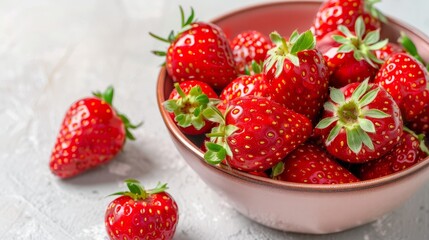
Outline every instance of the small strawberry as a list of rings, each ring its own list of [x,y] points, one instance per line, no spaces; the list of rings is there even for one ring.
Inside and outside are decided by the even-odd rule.
[[[425,108],[427,103],[429,103],[429,86],[428,88],[429,80],[428,73],[423,65],[413,57],[405,53],[399,53],[392,56],[383,64],[374,81],[374,83],[378,84],[384,88],[394,99],[400,107],[403,117],[406,122],[413,121]]]
[[[268,50],[272,48],[273,45],[268,37],[257,31],[253,30],[249,31],[245,31],[237,35],[231,42],[231,46],[234,56],[235,61],[237,65],[238,71],[241,74],[245,74],[245,69],[246,67],[252,70],[252,62],[254,61],[258,63],[263,62],[266,56]]]
[[[315,130],[315,134],[322,137],[325,146],[328,152],[335,157],[341,160],[353,163],[360,163],[379,158],[392,149],[398,142],[402,134],[402,128],[403,124],[399,108],[391,96],[382,88],[375,84],[368,84],[368,79],[361,83],[352,83],[340,89],[331,88],[330,99],[325,104],[323,118],[317,125]]]
[[[286,157],[281,164],[281,173],[274,173],[274,179],[291,182],[314,184],[336,184],[356,182],[360,181],[354,175],[328,156],[319,146],[312,144],[303,144],[287,156]]]
[[[129,179],[125,181],[129,191],[115,193],[111,195],[121,195],[108,205],[105,215],[105,226],[110,240],[121,240],[126,239],[133,240],[156,239],[163,239],[168,240],[173,238],[178,221],[178,208],[174,199],[166,192],[167,188],[166,184],[158,184],[155,189],[146,190],[141,186],[139,181],[133,179]]]
[[[399,143],[388,153],[381,158],[374,161],[368,162],[361,165],[359,169],[360,179],[365,180],[377,178],[395,173],[408,168],[425,159],[429,155],[429,151],[425,143],[424,134],[417,135],[409,129],[404,128],[404,132],[401,138]]]
[[[339,25],[343,25],[348,28],[353,28],[358,18],[362,17],[365,23],[365,26],[369,31],[377,29],[381,27],[380,21],[386,21],[386,18],[374,6],[374,4],[382,0],[326,0],[321,6],[316,14],[316,16],[313,27],[313,30],[317,39],[321,39],[327,34],[337,29]]]
[[[206,144],[207,151],[204,156],[207,162],[211,164],[220,164],[225,158],[228,165],[236,169],[248,172],[259,172],[267,170],[279,162],[289,153],[306,140],[311,134],[312,129],[311,122],[304,116],[288,109],[277,103],[265,98],[253,96],[246,96],[234,99],[227,103],[226,112],[224,115],[216,108],[212,107],[205,110],[204,117],[220,124],[211,130],[213,131],[207,136],[211,137],[211,142]]]
[[[315,40],[313,35],[310,30],[300,34],[295,30],[287,41],[274,31],[270,36],[276,46],[268,51],[267,57],[264,63],[264,70],[265,78],[269,86],[269,95],[271,99],[298,113],[302,114],[314,121],[314,120],[319,113],[326,98],[328,93],[328,87],[329,77],[328,68],[322,54],[315,48]]]
[[[393,55],[397,53],[404,53],[405,51],[400,45],[390,42],[388,42],[384,47],[380,49],[374,50],[374,53],[377,59],[380,59],[381,61],[385,61]]]
[[[379,42],[380,33],[379,29],[366,33],[363,17],[359,17],[356,22],[354,33],[343,25],[339,26],[337,31],[334,31],[328,34],[318,42],[317,46],[323,53],[328,65],[330,74],[330,85],[337,88],[342,87],[350,83],[361,82],[367,78],[371,79],[377,74],[379,67],[383,62],[377,58],[374,51],[382,48],[387,44],[388,39]]]
[[[252,68],[255,73],[254,75],[242,75],[237,78],[227,85],[221,92],[220,99],[225,101],[229,101],[235,98],[250,95],[256,96],[260,96],[264,97],[267,96],[268,89],[268,85],[263,74],[260,73],[261,67],[253,61]]]
[[[179,83],[175,83],[175,88],[171,93],[168,100],[163,103],[165,109],[169,112],[171,117],[182,132],[191,135],[196,135],[203,134],[209,131],[213,126],[212,122],[205,120],[201,112],[209,105],[215,103],[218,96],[214,90],[207,84],[203,82],[192,80]]]
[[[49,165],[52,172],[60,178],[69,178],[109,161],[118,154],[123,147],[126,138],[135,140],[129,129],[136,129],[139,125],[132,125],[126,116],[117,112],[112,106],[114,90],[111,86],[103,93],[94,93],[95,97],[89,97],[81,99],[72,104],[66,113],[60,128],[54,147],[52,151]]]
[[[205,82],[214,88],[219,90],[226,86],[230,82],[237,77],[236,67],[233,54],[227,38],[221,28],[214,24],[202,22],[194,22],[194,13],[193,9],[190,16],[185,20],[183,9],[180,7],[182,23],[181,24],[182,29],[176,36],[172,30],[168,38],[163,38],[151,33],[149,35],[157,39],[170,44],[167,52],[159,51],[153,51],[154,54],[160,56],[166,56],[166,68],[168,73],[176,83],[188,80],[197,80]]]

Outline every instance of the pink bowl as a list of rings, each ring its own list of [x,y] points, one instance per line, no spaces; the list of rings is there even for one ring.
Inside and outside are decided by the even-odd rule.
[[[160,112],[175,145],[186,161],[212,189],[216,191],[238,211],[244,215],[264,225],[281,230],[305,233],[322,234],[341,231],[373,221],[388,212],[398,207],[420,188],[423,183],[429,178],[429,161],[423,161],[404,171],[388,176],[372,180],[355,183],[336,185],[321,185],[284,182],[268,179],[228,169],[223,166],[210,166],[203,160],[203,152],[199,149],[202,139],[188,137],[181,133],[162,106],[173,87],[173,83],[163,67],[160,72],[157,85],[157,99]],[[218,18],[212,21],[224,29],[227,35],[231,37],[244,30],[257,30],[267,34],[275,30],[286,36],[296,29],[301,32],[307,30],[311,25],[316,12],[320,5],[320,1],[287,1],[264,4],[241,9]],[[389,18],[389,25],[384,25],[382,29],[382,36],[394,40],[398,38],[400,30],[405,32],[417,45],[424,59],[428,59],[429,47],[429,38],[413,28],[394,19]]]

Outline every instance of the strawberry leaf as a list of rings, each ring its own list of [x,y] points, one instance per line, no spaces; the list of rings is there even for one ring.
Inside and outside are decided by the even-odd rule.
[[[293,43],[292,49],[290,51],[291,54],[295,54],[302,51],[307,50],[314,49],[316,42],[315,43],[315,38],[313,34],[310,30],[307,30],[307,31],[300,35],[299,36],[296,41],[297,42]]]
[[[361,83],[360,83],[358,87],[353,91],[352,96],[351,98],[355,100],[355,101],[359,101],[359,100],[365,93],[368,89],[368,84],[369,78],[367,78]]]
[[[163,103],[163,107],[169,112],[174,112],[177,108],[178,110],[178,105],[177,105],[175,100],[168,100]]]
[[[417,49],[413,41],[403,32],[401,32],[401,36],[399,37],[398,41],[406,51],[408,53],[419,61],[424,65],[426,65],[425,61],[423,59],[419,54]]]
[[[218,144],[210,142],[206,142],[205,147],[206,145],[207,151],[204,155],[204,160],[205,158],[206,162],[212,165],[216,165],[221,163],[226,157],[226,151],[224,147]]]
[[[342,44],[346,44],[350,43],[350,40],[340,35],[334,35],[333,34],[332,39],[335,41]]]
[[[341,53],[345,53],[353,51],[356,49],[355,46],[354,46],[350,44],[344,44],[346,45],[341,45],[338,49],[337,51]]]
[[[296,42],[298,39],[300,35],[299,34],[297,30],[294,30],[289,39],[289,42],[292,44],[296,43]]]
[[[387,39],[383,39],[385,40],[380,41],[369,46],[368,47],[369,50],[376,50],[381,49],[386,46],[389,40]]]
[[[274,178],[278,176],[283,173],[285,168],[284,166],[284,162],[282,161],[278,162],[273,168],[272,166],[272,170],[271,177]]]
[[[383,118],[390,117],[390,115],[383,112],[383,111],[376,109],[368,109],[370,110],[366,110],[363,112],[363,116],[368,117],[379,119]]]
[[[320,121],[319,122],[316,126],[315,128],[322,129],[324,129],[331,125],[333,123],[337,121],[338,121],[338,117],[336,116],[332,117],[329,117],[325,118]]]
[[[361,118],[357,121],[359,121],[359,124],[360,128],[366,132],[375,133],[375,126],[372,121],[364,118]]]
[[[328,145],[337,137],[341,130],[343,126],[339,123],[337,122],[336,126],[332,129],[331,130],[328,136],[326,141],[326,145]]]
[[[364,39],[363,40],[364,43],[368,45],[374,44],[379,41],[380,37],[380,29],[379,29],[372,31],[367,34],[366,35]]]
[[[332,101],[338,104],[343,104],[345,102],[345,98],[344,93],[340,90],[335,88],[331,88],[330,91],[330,97]]]
[[[378,87],[374,89],[365,94],[359,101],[360,108],[366,106],[374,101],[377,96],[378,92],[380,91],[380,87]]]
[[[336,107],[332,102],[328,101],[326,103],[325,101],[324,108],[327,112],[328,111],[332,112],[336,112],[337,107],[336,109]]]
[[[350,129],[346,128],[347,144],[351,151],[357,154],[359,153],[362,147],[362,141],[360,137],[357,129]]]
[[[372,141],[368,134],[363,129],[359,128],[357,128],[357,131],[359,135],[359,137],[365,146],[367,146],[370,150],[374,150],[375,149]]]
[[[209,107],[205,109],[202,113],[204,117],[208,120],[212,122],[223,124],[225,124],[225,120],[223,114],[217,108],[213,106],[209,106]]]
[[[362,39],[365,33],[365,26],[362,16],[359,16],[356,21],[355,24],[355,30],[356,36],[358,39]]]

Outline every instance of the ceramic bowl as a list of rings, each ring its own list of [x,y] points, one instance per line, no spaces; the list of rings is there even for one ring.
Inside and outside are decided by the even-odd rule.
[[[398,207],[420,188],[423,183],[429,179],[429,161],[423,161],[404,171],[377,179],[355,183],[335,185],[304,184],[278,181],[260,177],[229,169],[222,166],[212,166],[206,163],[203,158],[203,153],[199,148],[203,139],[186,136],[180,132],[163,108],[161,103],[165,101],[173,87],[172,81],[168,76],[165,69],[161,69],[157,85],[157,100],[162,117],[175,145],[187,163],[201,178],[208,185],[238,211],[253,220],[269,227],[286,231],[317,234],[323,234],[341,231],[373,221],[392,210]],[[301,32],[307,30],[311,25],[316,12],[320,5],[321,1],[288,1],[271,3],[244,8],[220,17],[212,21],[224,29],[225,33],[230,37],[235,35],[244,30],[254,29],[266,34],[276,30],[286,37],[296,28]],[[416,43],[425,60],[429,59],[429,38],[409,26],[391,18],[388,25],[384,25],[382,29],[382,36],[396,41],[400,31],[404,31]]]

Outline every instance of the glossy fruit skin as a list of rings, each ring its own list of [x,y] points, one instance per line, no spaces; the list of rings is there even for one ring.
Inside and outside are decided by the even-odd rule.
[[[429,77],[428,79],[428,74],[424,66],[413,57],[405,53],[399,53],[390,57],[381,67],[374,81],[374,83],[378,84],[384,88],[395,100],[399,106],[404,119],[407,122],[413,121],[425,110],[425,106],[429,103],[429,91],[427,88]]]
[[[200,81],[192,80],[188,80],[190,81],[185,81],[180,83],[179,85],[185,94],[188,94],[193,87],[198,86],[201,88],[202,92],[208,96],[210,98],[217,99],[219,98],[216,92],[206,83]],[[169,114],[171,118],[175,121],[177,127],[184,133],[190,135],[196,135],[203,134],[209,132],[212,127],[213,127],[213,123],[209,121],[205,121],[205,126],[198,130],[194,126],[184,127],[178,126],[176,121],[175,120],[175,116],[173,112],[170,112]],[[169,99],[177,99],[181,98],[176,89],[173,89],[169,96]]]
[[[122,148],[124,144],[126,136],[124,123],[111,106],[103,100],[94,97],[90,97],[75,101],[67,111],[64,118],[52,152],[49,166],[52,172],[60,178],[67,178],[72,177],[97,166],[105,163],[112,159]]]
[[[294,112],[277,103],[264,98],[251,96],[244,96],[246,97],[237,98],[229,102],[228,108],[230,108],[225,118],[227,125],[234,125],[239,129],[227,138],[227,144],[230,146],[233,157],[227,156],[227,162],[231,167],[242,171],[251,172],[259,172],[267,170],[279,162],[289,153],[302,143],[311,135],[312,129],[312,125],[309,119],[302,115]]]
[[[228,40],[222,30],[217,26],[210,23],[197,22],[191,24],[189,29],[180,34],[171,44],[167,51],[166,68],[168,73],[176,83],[188,80],[198,80],[207,83],[215,89],[221,89],[238,76],[232,51],[229,44]]]
[[[114,200],[109,204],[105,213],[105,225],[110,240],[124,240],[122,239],[139,240],[154,239],[159,240],[163,239],[168,240],[173,238],[178,221],[178,209],[175,200],[166,192],[151,194],[147,199],[141,200],[135,200],[128,196],[121,196]]]
[[[275,64],[271,69],[264,69],[265,78],[268,82],[269,95],[272,100],[281,104],[285,107],[296,112],[304,115],[308,118],[314,121],[320,112],[328,94],[329,80],[329,74],[327,65],[321,53],[317,50],[313,49],[314,50],[305,50],[298,53],[297,56],[299,59],[299,66],[295,66],[288,58],[284,62],[283,70],[278,77],[275,76],[276,68]]]
[[[284,171],[279,175],[274,178],[283,181],[312,184],[337,184],[357,182],[360,180],[354,176],[354,175],[335,161],[320,147],[314,144],[305,143],[291,153],[283,160],[284,164]]]
[[[362,164],[359,168],[359,177],[363,180],[367,180],[381,177],[385,176],[401,171],[410,167],[423,160],[427,157],[427,154],[420,149],[420,143],[418,139],[414,136],[408,132],[404,131],[399,143],[388,153],[381,158],[374,161],[369,162]]]
[[[231,46],[239,74],[245,74],[245,69],[247,66],[250,70],[251,68],[252,61],[255,61],[257,63],[263,62],[267,54],[267,51],[273,47],[271,40],[266,36],[259,32],[254,30],[242,32],[235,36],[231,42]]]
[[[412,120],[408,122],[408,127],[417,133],[422,133],[426,135],[427,137],[429,134],[429,103],[427,103],[421,112]]]
[[[328,67],[330,76],[329,85],[336,88],[340,88],[345,86],[350,83],[361,82],[368,78],[372,80],[378,71],[378,66],[376,67],[371,66],[367,61],[363,60],[356,60],[352,52],[342,53],[338,52],[340,45],[339,43],[335,42],[332,38],[333,35],[338,35],[345,36],[339,31],[334,31],[326,34],[324,38],[317,42],[317,46],[323,54]]]
[[[395,43],[389,42],[388,41],[387,45],[382,48],[378,50],[375,50],[374,52],[377,58],[383,61],[385,61],[391,57],[393,55],[399,53],[405,53],[405,50],[399,45]]]
[[[403,123],[400,111],[398,106],[391,96],[381,87],[375,99],[364,108],[367,109],[378,109],[391,116],[384,118],[379,118],[365,117],[374,123],[376,132],[368,134],[374,145],[374,150],[369,149],[366,145],[362,146],[362,150],[357,153],[357,154],[351,151],[347,144],[346,130],[342,129],[336,138],[329,144],[324,143],[327,150],[334,157],[347,162],[354,163],[361,163],[377,159],[381,157],[392,149],[399,141],[403,131]],[[353,92],[360,83],[353,83],[339,89],[344,93],[346,100],[350,98]],[[335,124],[331,124],[330,126],[324,129],[315,129],[315,134],[322,137],[322,138],[325,143],[330,131],[331,131]],[[333,116],[333,112],[324,110],[323,117],[324,118]],[[378,87],[379,86],[371,83],[368,92]],[[334,103],[330,98],[329,102]]]
[[[333,31],[337,30],[339,25],[343,25],[350,29],[354,29],[355,23],[358,17],[361,16],[363,17],[367,31],[371,31],[380,28],[381,25],[379,20],[373,17],[365,11],[365,0],[328,0],[323,3],[316,14],[316,17],[313,26],[313,31],[315,35],[318,40],[322,38],[327,34]]]
[[[249,95],[264,97],[267,96],[268,89],[268,85],[265,79],[263,74],[257,74],[253,75],[244,75],[240,76],[234,80],[223,89],[220,95],[220,99],[225,101],[229,101],[235,98],[241,97]]]

